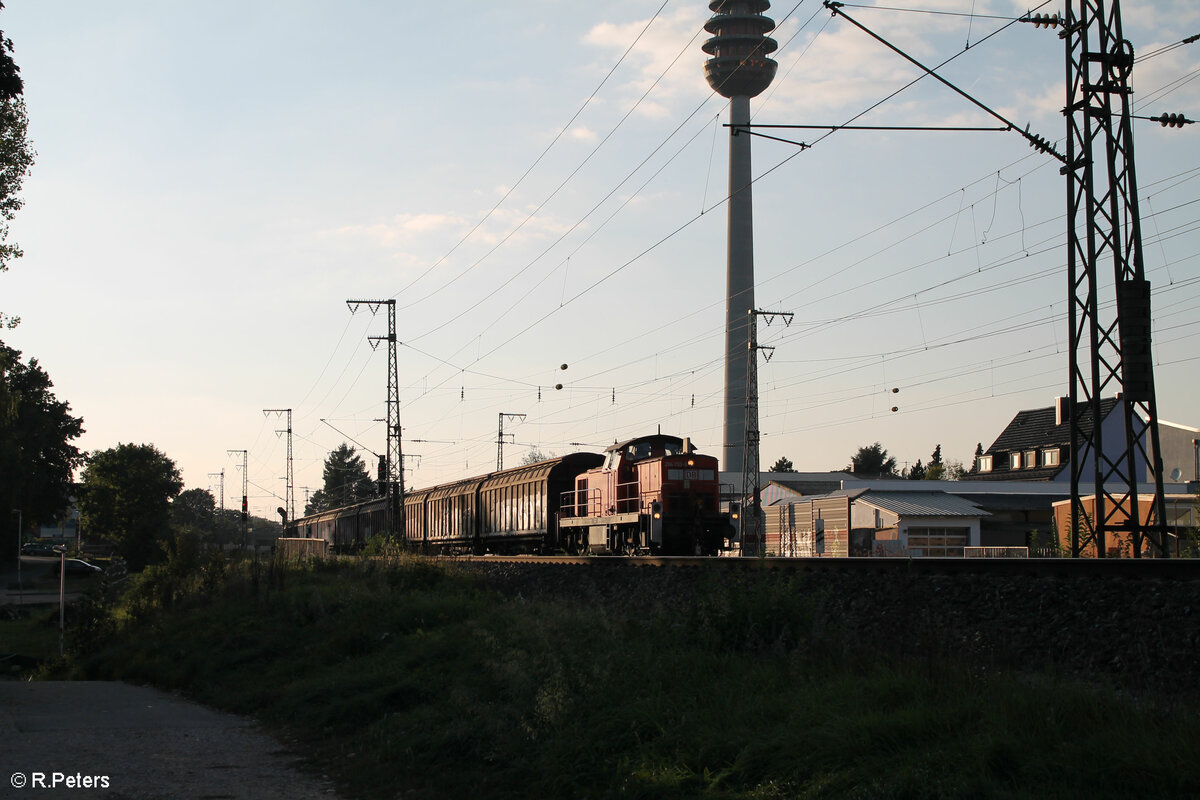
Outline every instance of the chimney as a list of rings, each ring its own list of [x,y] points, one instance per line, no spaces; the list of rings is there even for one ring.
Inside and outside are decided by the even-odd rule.
[[[1067,415],[1067,408],[1069,401],[1069,397],[1060,396],[1055,398],[1055,422],[1056,426],[1061,426],[1066,421]]]

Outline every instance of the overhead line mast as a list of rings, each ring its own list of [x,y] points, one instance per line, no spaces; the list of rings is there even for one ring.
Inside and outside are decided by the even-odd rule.
[[[1034,148],[1060,160],[1068,180],[1069,388],[1067,416],[1070,434],[1071,525],[1068,534],[1071,556],[1079,557],[1092,549],[1099,558],[1109,555],[1108,531],[1128,533],[1133,557],[1140,558],[1146,545],[1159,557],[1169,557],[1158,419],[1151,352],[1151,290],[1145,276],[1134,164],[1129,77],[1135,60],[1131,43],[1122,37],[1120,0],[1068,0],[1065,19],[1055,15],[1027,15],[1017,20],[1048,28],[1065,27],[1060,35],[1066,43],[1067,151],[1063,156],[1045,139],[1015,125],[846,15],[841,2],[826,0],[824,5],[1024,136]],[[1112,260],[1116,304],[1111,318],[1100,319],[1098,264]],[[1102,397],[1106,391],[1116,394],[1121,442],[1105,442]],[[1144,466],[1154,476],[1149,508],[1140,507],[1138,472]],[[1181,127],[1191,121],[1179,113],[1150,118],[1166,127]],[[1091,513],[1082,500],[1082,487],[1092,481],[1094,502]]]
[[[242,479],[241,516],[243,538],[242,543],[243,551],[246,545],[246,539],[248,532],[249,519],[248,510],[248,450],[232,450],[227,450],[227,455],[241,454],[243,459],[241,467]]]
[[[1128,532],[1134,557],[1141,557],[1144,543],[1159,557],[1169,557],[1158,419],[1151,348],[1151,290],[1144,271],[1131,122],[1129,77],[1135,60],[1131,44],[1122,35],[1120,1],[1069,0],[1062,37],[1066,43],[1067,118],[1068,238],[1068,273],[1070,293],[1069,406],[1072,522],[1069,536],[1071,555],[1078,558],[1093,547],[1098,558],[1108,556],[1111,546],[1109,532]],[[1111,261],[1116,297],[1115,311],[1110,318],[1100,319],[1100,262]],[[1117,394],[1121,428],[1117,443],[1105,441],[1101,402],[1103,393]],[[1138,471],[1144,463],[1153,473],[1154,490],[1147,509],[1140,506]],[[1094,506],[1090,514],[1081,498],[1082,485],[1094,479]],[[1081,423],[1090,414],[1090,432]]]
[[[521,413],[515,413],[499,412],[499,425],[497,443],[497,464],[496,468],[498,472],[503,469],[503,446],[505,442],[504,423],[505,418],[525,420],[527,414]],[[507,435],[512,436],[512,434]]]
[[[284,511],[285,511],[283,523],[285,528],[289,522],[295,519],[294,486],[293,457],[293,441],[292,408],[285,409],[263,409],[264,415],[274,414],[281,417],[286,413],[287,426],[285,431],[276,431],[277,434],[287,433],[287,452],[285,502]]]
[[[374,316],[380,307],[386,305],[388,309],[388,336],[369,336],[368,340],[374,350],[382,340],[388,343],[386,423],[386,455],[384,467],[386,486],[385,494],[388,499],[388,532],[394,537],[403,538],[405,530],[403,455],[401,441],[401,429],[399,417],[397,336],[396,329],[396,303],[395,299],[379,300],[349,299],[345,302],[353,315],[360,305],[366,305]]]
[[[760,475],[760,445],[761,433],[759,427],[757,380],[758,352],[762,352],[766,361],[770,361],[775,348],[758,344],[757,331],[757,319],[765,316],[768,327],[776,317],[783,318],[785,325],[790,326],[794,315],[790,312],[770,312],[751,309],[747,324],[750,335],[746,360],[748,393],[746,405],[746,438],[745,465],[743,471],[742,513],[740,517],[740,537],[742,555],[766,557],[765,541],[762,536],[762,517]]]

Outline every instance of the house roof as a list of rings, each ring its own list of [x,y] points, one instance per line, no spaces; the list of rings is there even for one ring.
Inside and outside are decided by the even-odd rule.
[[[771,480],[769,484],[774,484],[802,495],[806,495],[829,492],[841,488],[842,480],[842,473],[812,473],[815,477],[795,480],[787,479],[779,479]]]
[[[1020,411],[985,452],[993,454],[1057,446],[1070,447],[1070,425],[1065,417],[1061,424],[1056,424],[1055,405],[1045,408]],[[1077,402],[1076,407],[1080,414],[1079,425],[1085,438],[1090,438],[1094,428],[1094,420],[1090,404]],[[1106,418],[1120,400],[1113,398],[1107,398],[1100,401],[1101,418]]]
[[[990,513],[968,499],[939,490],[921,490],[903,491],[877,490],[866,488],[853,488],[834,491],[824,495],[805,497],[803,501],[845,497],[852,502],[862,502],[877,508],[904,516],[933,517],[990,517]]]
[[[962,497],[939,491],[887,492],[865,491],[854,499],[902,516],[947,517],[982,517],[991,515],[974,503]]]

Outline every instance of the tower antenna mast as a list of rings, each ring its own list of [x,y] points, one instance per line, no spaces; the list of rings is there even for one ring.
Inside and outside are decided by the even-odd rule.
[[[710,57],[705,63],[706,78],[713,89],[730,100],[730,146],[727,257],[727,272],[723,468],[729,471],[745,471],[746,400],[756,390],[748,383],[746,354],[750,338],[749,324],[754,303],[752,180],[751,170],[750,100],[765,90],[773,80],[779,65],[767,56],[778,48],[777,42],[766,35],[776,27],[774,21],[762,15],[770,6],[769,0],[711,0],[709,7],[715,14],[705,23],[705,30],[714,35],[701,46]]]

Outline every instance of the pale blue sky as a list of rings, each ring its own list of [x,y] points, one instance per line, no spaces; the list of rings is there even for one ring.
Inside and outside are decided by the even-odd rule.
[[[560,454],[655,430],[688,435],[714,455],[720,447],[726,167],[725,103],[703,81],[705,1],[474,3],[8,0],[0,24],[17,48],[38,159],[12,233],[27,255],[0,279],[0,308],[24,319],[4,340],[40,361],[86,426],[85,449],[151,441],[179,463],[188,487],[215,487],[208,474],[226,470],[226,503],[236,503],[241,477],[226,449],[250,449],[251,507],[269,515],[284,492],[285,446],[261,408],[294,407],[297,507],[307,487],[319,488],[322,458],[345,438],[320,419],[382,453],[386,354],[371,351],[365,337],[386,333],[386,319],[346,310],[348,297],[398,298],[402,416],[410,462],[406,482],[417,487],[493,469],[498,412],[525,413],[505,460],[515,465],[531,445]],[[1012,133],[840,133],[807,150],[758,138],[754,146],[758,307],[795,312],[793,327],[761,329],[777,351],[760,369],[764,466],[785,454],[804,470],[839,469],[860,445],[879,441],[902,462],[926,459],[939,441],[947,458],[969,461],[977,441],[987,446],[1017,410],[1047,406],[1066,386],[1065,187],[1056,163]],[[1200,339],[1200,125],[1168,130],[1142,120],[1135,129],[1147,272],[1154,286],[1158,402],[1163,419],[1198,425],[1196,344]],[[970,46],[944,73],[986,104],[1053,141],[1064,137],[1064,47],[1055,32],[1018,24],[981,43],[1003,20],[846,8],[854,17],[932,65]],[[780,68],[774,86],[752,104],[757,123],[842,124],[916,76],[912,68],[812,0],[773,3]],[[1144,60],[1132,73],[1139,113],[1200,115],[1200,43]],[[966,101],[926,79],[858,121],[876,125],[994,124]],[[1125,33],[1141,56],[1200,32],[1200,9],[1190,0],[1124,2]],[[929,0],[910,7],[1013,17],[1027,8],[1005,0]],[[787,131],[783,137],[814,143],[820,131]]]

